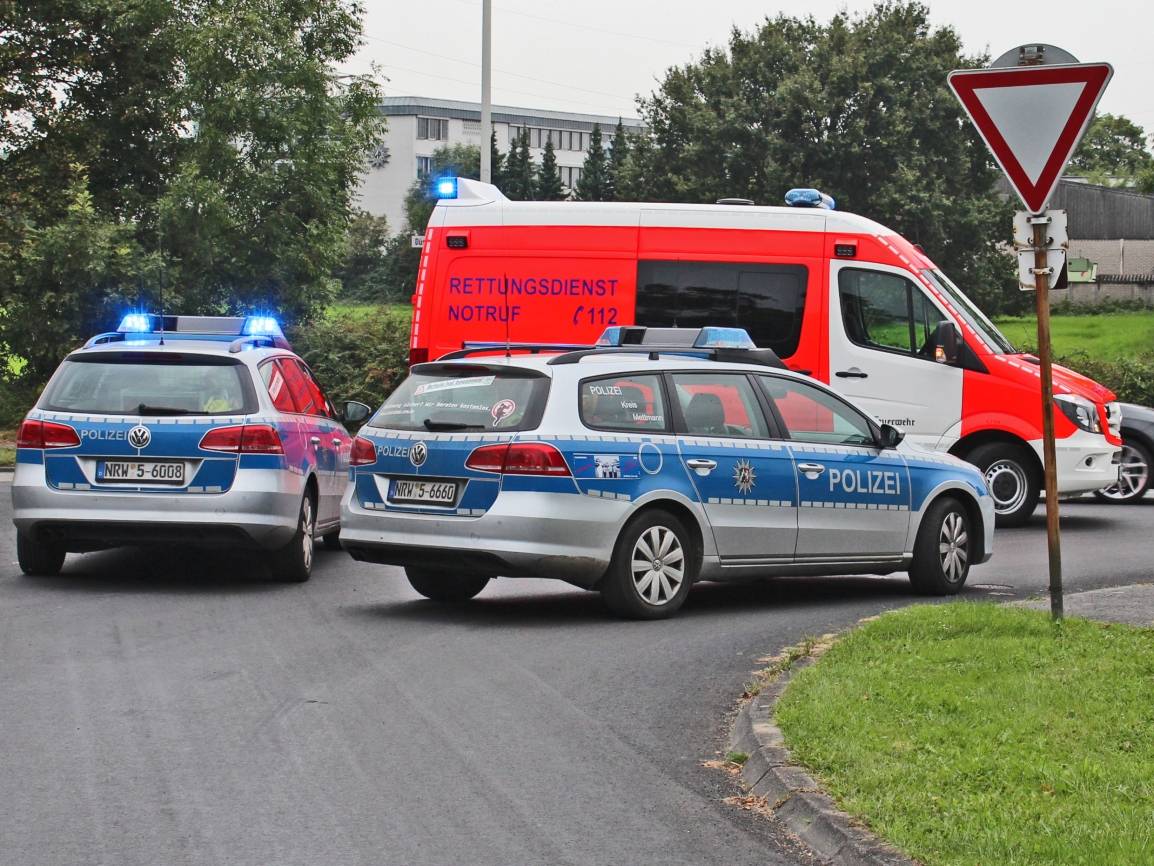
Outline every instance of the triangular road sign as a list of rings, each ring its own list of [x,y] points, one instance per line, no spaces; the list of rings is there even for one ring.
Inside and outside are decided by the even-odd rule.
[[[1028,210],[1034,214],[1042,211],[1083,135],[1100,97],[1114,71],[1109,63],[1080,64],[953,71],[947,78],[950,86]]]

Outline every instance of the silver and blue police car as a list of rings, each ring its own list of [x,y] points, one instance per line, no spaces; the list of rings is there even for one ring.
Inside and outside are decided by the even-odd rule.
[[[12,493],[20,569],[31,575],[59,574],[67,553],[124,545],[181,544],[254,547],[268,551],[272,573],[285,581],[307,581],[312,570],[314,537],[338,547],[340,498],[346,481],[351,439],[340,419],[363,420],[372,410],[352,401],[338,414],[307,367],[292,351],[276,321],[268,317],[200,317],[129,314],[116,332],[97,335],[63,361],[19,430]]]
[[[745,332],[728,329],[610,329],[600,347],[563,351],[521,346],[495,357],[492,347],[476,347],[417,366],[353,441],[352,481],[342,503],[342,545],[358,560],[404,566],[411,585],[427,598],[454,603],[473,597],[495,576],[544,576],[600,591],[611,610],[628,617],[659,618],[678,610],[696,580],[741,581],[772,575],[884,574],[906,570],[915,589],[932,594],[957,593],[973,565],[990,559],[995,510],[980,472],[961,460],[903,443],[900,431],[874,421],[842,396],[807,376],[787,371],[770,350],[755,349]]]

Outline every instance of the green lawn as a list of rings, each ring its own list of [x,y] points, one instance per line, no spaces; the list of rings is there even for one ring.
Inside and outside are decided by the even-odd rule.
[[[5,468],[13,466],[15,462],[15,447],[0,446],[0,468]]]
[[[809,767],[845,809],[924,864],[1134,864],[1154,861],[1154,630],[1070,620],[1055,626],[1045,613],[973,603],[919,606],[880,617],[838,641],[814,666],[799,672],[777,707],[777,719],[796,758]]]
[[[1052,316],[1051,321],[1052,344],[1055,354],[1060,356],[1083,352],[1097,359],[1111,359],[1140,356],[1154,357],[1154,310],[1147,312],[1122,312],[1080,316]],[[1033,351],[1037,344],[1035,317],[1008,317],[998,319],[996,325],[1018,348]]]
[[[405,319],[411,318],[412,308],[408,303],[383,305],[367,304],[346,304],[342,303],[330,305],[325,312],[327,318],[361,318],[383,308],[392,314]]]

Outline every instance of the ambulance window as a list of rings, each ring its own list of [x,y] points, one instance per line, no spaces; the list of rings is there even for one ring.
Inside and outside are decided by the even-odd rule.
[[[759,380],[765,392],[776,407],[791,440],[824,444],[866,446],[876,446],[871,427],[865,417],[837,398],[818,388],[799,381],[760,375]]]
[[[913,282],[897,274],[846,268],[839,273],[839,291],[843,322],[847,336],[854,343],[868,347],[933,358],[937,325],[947,319]]]
[[[580,414],[582,422],[590,428],[633,432],[659,432],[669,429],[660,380],[656,375],[632,375],[586,380],[580,384]]]
[[[800,337],[805,303],[808,270],[802,265],[773,265],[702,262],[639,261],[635,323],[657,327],[701,327],[713,325],[745,328],[758,346],[772,349],[783,359],[796,353]]]
[[[743,374],[673,374],[672,379],[685,424],[686,435],[758,438],[768,438],[768,428],[748,378]]]

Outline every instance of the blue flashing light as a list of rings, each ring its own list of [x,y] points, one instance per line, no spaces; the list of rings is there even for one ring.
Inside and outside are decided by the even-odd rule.
[[[246,317],[242,331],[243,336],[283,336],[283,332],[276,318],[269,316],[254,315]]]
[[[149,333],[153,331],[153,318],[150,314],[136,313],[129,313],[123,317],[117,330],[122,333]]]
[[[830,196],[814,188],[796,188],[788,191],[785,196],[785,204],[792,207],[804,207],[834,210],[836,206],[835,200]]]
[[[434,184],[433,189],[435,196],[440,199],[455,199],[458,195],[458,181],[457,177],[451,176],[446,176],[437,179]]]
[[[711,326],[702,328],[694,344],[694,348],[716,348],[757,349],[756,345],[745,329],[740,328]]]
[[[623,329],[619,326],[607,327],[595,344],[598,346],[620,346],[622,343],[622,333]]]

